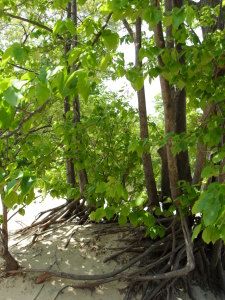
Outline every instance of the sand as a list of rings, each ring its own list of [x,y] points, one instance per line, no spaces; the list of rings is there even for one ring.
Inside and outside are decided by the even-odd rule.
[[[127,239],[134,237],[134,229],[128,225],[121,229],[118,224],[95,224],[77,225],[72,222],[63,226],[54,226],[51,231],[44,235],[39,237],[36,243],[32,244],[32,235],[15,236],[11,231],[30,224],[32,219],[38,212],[55,206],[57,202],[49,200],[38,204],[33,203],[30,207],[26,217],[20,217],[20,222],[18,223],[18,216],[15,217],[15,221],[10,223],[10,250],[13,255],[19,262],[22,267],[59,271],[68,272],[79,275],[84,274],[92,275],[106,273],[119,268],[135,255],[126,253],[114,260],[104,263],[104,259],[118,251],[122,248],[127,246]],[[81,283],[81,282],[57,278],[51,278],[37,285],[36,280],[39,275],[36,273],[28,273],[30,274],[19,275],[1,278],[0,283],[0,300],[88,300],[120,300],[124,299],[127,283],[115,281],[104,285],[94,289],[81,289],[68,287],[59,293],[65,286]],[[223,300],[224,296],[216,297],[209,291],[204,291],[197,285],[193,285],[192,290],[197,300]],[[164,300],[191,300],[183,290],[176,289],[176,294]],[[65,247],[72,232],[74,233],[67,248]],[[3,262],[0,259],[0,266]],[[140,296],[135,298],[139,300]]]
[[[130,258],[129,254],[125,254],[117,261],[113,260],[104,264],[103,260],[116,251],[111,248],[119,248],[125,246],[124,238],[131,233],[130,227],[124,228],[122,232],[118,233],[105,233],[105,225],[110,232],[109,225],[97,224],[78,226],[74,224],[69,224],[58,229],[39,239],[33,246],[31,242],[31,237],[28,236],[19,243],[13,235],[10,240],[11,248],[11,252],[23,267],[30,268],[51,270],[67,272],[77,274],[87,274],[92,275],[106,273],[118,268]],[[30,274],[13,276],[6,278],[2,278],[0,284],[0,299],[3,300],[53,300],[61,289],[65,286],[70,284],[79,283],[70,280],[53,278],[48,280],[41,284],[36,284],[35,281],[39,274]],[[93,290],[85,289],[86,290],[68,288],[58,295],[57,299],[84,299],[86,300],[93,299],[97,300],[106,299],[116,300],[123,299],[123,290],[127,284],[123,282],[112,282]],[[65,246],[72,232],[75,232],[67,248]],[[116,230],[120,230],[117,224],[113,225]]]

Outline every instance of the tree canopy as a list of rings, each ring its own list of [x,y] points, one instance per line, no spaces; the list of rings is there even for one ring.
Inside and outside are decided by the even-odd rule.
[[[0,152],[0,184],[3,207],[2,224],[2,234],[7,236],[7,215],[9,210],[15,210],[24,215],[26,207],[35,199],[37,190],[45,197],[48,192],[53,197],[67,198],[67,205],[41,223],[44,231],[59,218],[78,218],[81,223],[87,220],[117,222],[122,226],[130,222],[134,227],[144,226],[148,237],[156,241],[170,234],[166,221],[175,220],[182,225],[187,257],[187,272],[205,263],[219,279],[221,287],[225,290],[224,270],[225,212],[225,129],[224,125],[225,99],[225,61],[224,0],[183,1],[179,0],[38,0],[3,0],[0,4]],[[122,90],[119,94],[108,90],[105,81],[126,78],[131,90],[137,94],[138,110],[131,107],[127,93]],[[161,93],[155,100],[156,115],[147,115],[146,106],[149,96],[145,92],[146,78],[151,83],[154,78],[160,78]],[[126,64],[122,45],[128,45],[135,55],[135,62]],[[16,269],[15,263],[8,269]],[[174,274],[173,268],[167,274]]]

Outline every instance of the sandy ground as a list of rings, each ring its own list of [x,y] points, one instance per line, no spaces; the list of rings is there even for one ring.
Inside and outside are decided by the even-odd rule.
[[[95,275],[110,272],[119,268],[131,258],[131,254],[124,254],[117,259],[104,263],[104,259],[109,257],[112,254],[127,246],[127,240],[134,238],[134,228],[127,226],[121,229],[117,224],[92,224],[79,226],[74,223],[71,223],[63,226],[54,227],[54,230],[45,235],[40,237],[36,243],[32,245],[32,236],[26,235],[22,236],[10,235],[10,250],[19,262],[22,267],[59,271],[68,272],[79,275],[84,274]],[[81,283],[69,280],[52,278],[39,285],[35,282],[39,274],[30,273],[32,274],[18,275],[0,279],[0,300],[88,300],[122,300],[125,294],[124,290],[127,284],[123,282],[114,281],[94,289],[81,289],[68,287],[61,291],[65,286]],[[11,232],[24,226],[29,225],[34,218],[39,212],[63,203],[63,200],[53,200],[49,198],[45,201],[37,204],[33,203],[27,208],[25,217],[17,216],[9,222],[9,227]],[[224,297],[216,297],[209,291],[205,292],[198,285],[193,285],[192,288],[196,300],[224,300]],[[191,300],[183,291],[177,289],[176,295],[171,296],[164,300]],[[71,234],[74,233],[67,248],[65,246]],[[0,265],[3,263],[0,259]],[[139,300],[140,296],[135,299]]]
[[[116,253],[113,249],[125,246],[124,239],[132,233],[130,227],[125,228],[119,233],[110,233],[111,228],[108,228],[106,235],[105,230],[105,226],[110,226],[101,224],[78,226],[72,224],[64,226],[45,236],[32,245],[31,238],[27,237],[19,243],[15,238],[10,240],[12,254],[14,255],[23,267],[43,269],[68,272],[76,274],[87,274],[92,275],[106,273],[118,268],[130,258],[128,254],[124,254],[119,260],[105,263],[102,261],[113,253]],[[74,281],[62,279],[50,279],[41,284],[35,284],[37,274],[28,274],[13,276],[6,278],[2,278],[0,282],[0,300],[33,300],[74,299],[87,300],[91,299],[100,300],[107,299],[116,300],[123,299],[123,290],[127,285],[122,282],[113,282],[92,290],[84,289],[86,290],[67,288],[55,298],[58,292],[65,286],[74,283]],[[65,246],[72,232],[75,232],[67,248]],[[115,224],[113,230],[121,229]]]

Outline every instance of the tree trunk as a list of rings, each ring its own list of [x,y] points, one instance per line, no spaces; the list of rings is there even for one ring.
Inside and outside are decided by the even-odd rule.
[[[160,74],[160,82],[164,107],[165,126],[165,130],[166,134],[170,134],[171,132],[175,132],[175,107],[174,98],[171,93],[171,88],[168,81]],[[172,199],[175,200],[180,194],[177,184],[178,184],[179,177],[177,163],[176,159],[172,152],[172,138],[170,137],[167,143],[167,154],[169,174],[170,186]],[[160,21],[154,28],[154,33],[156,46],[162,49],[165,48],[165,43],[163,35],[162,25]],[[160,10],[160,6],[158,0],[154,0],[154,6]],[[160,55],[158,61],[160,67],[163,67],[163,63]]]
[[[148,200],[150,206],[159,204],[157,191],[155,179],[153,169],[151,155],[150,153],[143,152],[142,157],[143,168],[145,179],[147,192]],[[148,127],[147,116],[146,105],[145,92],[144,85],[141,90],[137,92],[138,100],[139,115],[140,125],[140,136],[142,140],[149,139]],[[135,64],[136,68],[142,68],[142,63],[139,58],[139,52],[141,48],[141,24],[142,22],[140,16],[136,21],[136,25],[135,48]]]
[[[78,177],[80,190],[81,195],[84,196],[85,188],[88,183],[88,179],[86,169],[81,169],[83,170],[77,170]],[[79,97],[77,94],[75,98],[73,101],[73,106],[74,120],[75,124],[79,122],[80,122],[80,108]],[[77,4],[76,0],[73,0],[72,3],[72,18],[76,31],[77,29]],[[72,46],[73,48],[77,47],[78,43],[78,38],[77,34],[75,34],[72,40]],[[76,70],[76,66],[74,64],[73,69]]]
[[[171,194],[169,176],[168,163],[166,146],[162,146],[158,151],[159,154],[161,158],[162,163],[161,170],[161,202],[162,200],[163,202],[164,198],[171,197]]]
[[[15,259],[10,253],[8,249],[8,234],[4,229],[0,229],[0,256],[5,262],[5,270],[8,271],[13,271],[18,269],[19,268],[19,264],[18,263]]]
[[[76,184],[76,182],[74,166],[72,158],[66,158],[66,172],[67,184],[71,185],[73,188]],[[66,96],[64,100],[64,119],[66,122],[66,118],[67,112],[69,112],[70,111],[69,96]],[[67,18],[71,18],[71,4],[69,1],[67,8]],[[66,41],[65,48],[65,54],[67,54],[71,47],[71,42]],[[70,67],[68,66],[67,66],[67,71],[68,75],[70,71]]]
[[[185,89],[181,89],[183,90],[177,90],[175,94],[174,93],[175,99],[175,111],[176,117],[175,124],[176,122],[175,133],[177,134],[186,133],[186,93]],[[188,150],[181,152],[177,154],[177,164],[178,168],[179,180],[184,180],[190,182],[192,181],[191,173]],[[184,1],[182,0],[174,0],[174,7],[180,8],[184,5]],[[180,44],[176,44],[176,49],[179,55],[183,52],[182,51],[183,44],[179,43]],[[185,57],[183,54],[178,61],[183,65],[185,65]],[[183,24],[178,27],[182,28]]]
[[[185,133],[186,131],[186,93],[184,89],[183,90],[177,91],[175,97],[175,102],[176,122],[175,133],[178,134]],[[177,154],[177,164],[178,168],[179,180],[184,180],[190,182],[192,181],[190,165],[189,160],[188,150],[184,151],[181,151],[181,152]]]
[[[10,271],[17,270],[19,267],[19,265],[17,261],[13,257],[10,253],[8,249],[8,210],[6,206],[4,205],[3,200],[3,192],[2,190],[1,197],[2,204],[3,210],[3,219],[2,230],[0,227],[0,256],[5,262],[5,269],[6,271]]]

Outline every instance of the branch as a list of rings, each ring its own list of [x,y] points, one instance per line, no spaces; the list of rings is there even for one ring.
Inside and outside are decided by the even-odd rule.
[[[25,118],[20,122],[18,126],[15,130],[11,132],[6,135],[4,135],[0,138],[3,139],[8,138],[10,137],[17,132],[18,132],[23,125],[23,124],[29,120],[35,115],[38,113],[41,113],[42,111],[47,105],[50,101],[50,98],[46,100],[41,106],[31,113],[30,114],[30,115]]]
[[[111,18],[112,14],[113,13],[110,13],[107,18],[105,24],[102,26],[100,31],[96,34],[94,39],[91,44],[91,46],[94,46],[97,42],[101,36],[102,35],[102,31],[106,28]],[[81,62],[79,62],[75,69],[75,71],[79,69],[81,65]],[[75,64],[79,61],[78,60],[74,62],[76,63]]]
[[[32,24],[38,27],[46,30],[51,33],[53,33],[53,30],[45,25],[36,21],[32,20],[22,17],[13,15],[9,13],[7,13],[2,10],[0,10],[0,14],[2,14],[10,17],[14,19],[20,20],[25,22],[28,23]]]
[[[34,73],[37,75],[39,75],[39,73],[33,70],[23,67],[20,66],[13,63],[6,62],[8,63],[6,64],[8,64],[19,69],[29,72]],[[0,58],[0,61],[2,61],[2,58]]]
[[[129,23],[128,23],[126,19],[124,19],[123,22],[124,25],[133,41],[135,41],[135,34]]]
[[[102,34],[102,31],[107,27],[112,15],[112,13],[110,13],[107,18],[105,23],[101,28],[101,29],[96,35],[93,41],[92,42],[91,46],[92,44],[92,46],[95,45],[95,44],[99,39]]]

